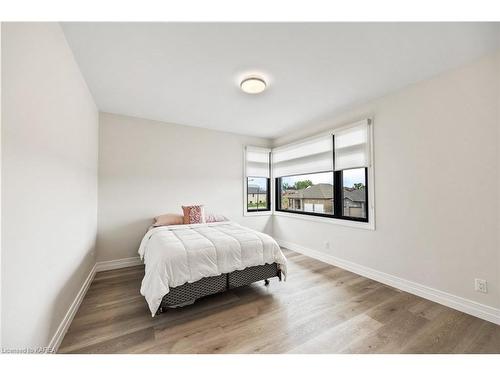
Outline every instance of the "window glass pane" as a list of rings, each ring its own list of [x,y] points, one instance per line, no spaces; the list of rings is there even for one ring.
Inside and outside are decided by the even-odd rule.
[[[353,169],[342,171],[343,191],[342,190],[343,202],[343,214],[344,216],[360,218],[366,218],[366,191],[365,168]]]
[[[281,177],[280,182],[280,209],[282,210],[307,212],[312,213],[333,215],[333,172],[324,172],[320,173]]]
[[[268,193],[268,179],[261,177],[247,177],[247,211],[265,210],[269,210]]]

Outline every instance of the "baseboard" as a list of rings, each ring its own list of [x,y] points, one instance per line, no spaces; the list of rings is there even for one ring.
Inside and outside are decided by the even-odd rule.
[[[96,272],[106,271],[128,267],[135,266],[143,264],[139,257],[132,257],[130,258],[126,258],[108,261],[101,261],[96,263]]]
[[[126,258],[115,260],[98,262],[94,265],[75,298],[51,340],[48,347],[48,352],[56,353],[71,323],[97,272],[129,267],[143,264],[139,257],[133,257],[131,258]]]
[[[87,291],[91,284],[97,271],[96,270],[96,263],[92,268],[89,274],[83,284],[74,300],[70,306],[68,310],[50,342],[48,347],[50,353],[56,353],[78,309],[85,296]]]
[[[328,254],[286,241],[277,239],[278,244],[283,247],[310,257],[341,268],[379,282],[418,296],[460,311],[494,323],[500,325],[500,309],[489,306],[445,292],[417,283],[348,261],[336,257]]]

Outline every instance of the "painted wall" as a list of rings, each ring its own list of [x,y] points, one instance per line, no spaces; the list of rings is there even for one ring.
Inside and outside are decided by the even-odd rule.
[[[2,51],[1,47],[2,33],[2,24],[0,21],[0,198],[1,196],[1,191],[2,183],[1,178],[2,154],[1,150],[2,150],[1,146],[2,134],[2,115],[1,117],[2,109],[2,73],[1,75],[2,67]],[[2,345],[2,300],[1,285],[0,288],[0,348]],[[0,215],[0,251],[1,253],[2,233],[2,226],[1,213]],[[2,279],[2,275],[1,268],[2,270],[1,254],[0,255],[0,283]],[[0,214],[2,210],[1,203],[1,197],[0,200]]]
[[[220,213],[241,224],[270,233],[271,229],[271,216],[243,217],[243,155],[244,145],[268,146],[270,141],[262,139],[186,126],[176,125],[136,118],[105,113],[100,113],[99,163],[98,260],[110,260],[138,256],[137,251],[141,240],[151,223],[154,216],[169,212],[182,213],[181,205],[205,204],[207,212]]]
[[[97,220],[97,182],[98,112],[59,25],[55,23],[2,23],[2,263],[2,346],[11,349],[46,347],[95,263],[95,243]]]
[[[494,307],[500,307],[500,250],[498,233],[500,212],[499,105],[499,92],[500,56],[494,55],[377,100],[331,115],[329,120],[293,133],[289,136],[274,140],[277,146],[319,131],[347,124],[366,117],[374,117],[375,187],[376,231],[278,216],[273,216],[273,231],[275,237],[361,265]],[[474,278],[488,279],[490,293],[482,294],[474,291]],[[325,241],[330,241],[330,249],[325,248]]]

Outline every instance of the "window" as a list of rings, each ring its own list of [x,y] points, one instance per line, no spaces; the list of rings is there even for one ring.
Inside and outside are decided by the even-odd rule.
[[[278,179],[281,201],[278,209],[285,211],[289,211],[303,213],[315,213],[325,215],[333,215],[333,171],[327,172],[303,175],[285,176]]]
[[[366,180],[367,180],[367,168],[356,168],[342,171],[342,214],[344,217],[366,219],[368,215]]]
[[[370,160],[369,143],[368,120],[337,132],[273,150],[273,169],[276,180],[276,210],[301,214],[329,217],[346,220],[361,221],[368,222],[368,169]]]
[[[269,186],[269,178],[255,177],[247,177],[247,212],[258,211],[270,211]]]
[[[245,152],[245,167],[246,179],[245,190],[246,212],[270,211],[271,206],[270,197],[270,150],[265,148],[247,146]]]

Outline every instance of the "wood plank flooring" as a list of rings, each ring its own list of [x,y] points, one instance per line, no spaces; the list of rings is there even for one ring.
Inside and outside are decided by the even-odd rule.
[[[98,273],[88,291],[59,349],[59,353],[500,353],[500,326],[479,319],[296,253],[284,249],[289,262],[289,278],[284,284],[273,278],[267,288],[262,282],[198,300],[194,305],[172,310],[152,318],[145,302],[139,291],[144,271],[142,266]]]

